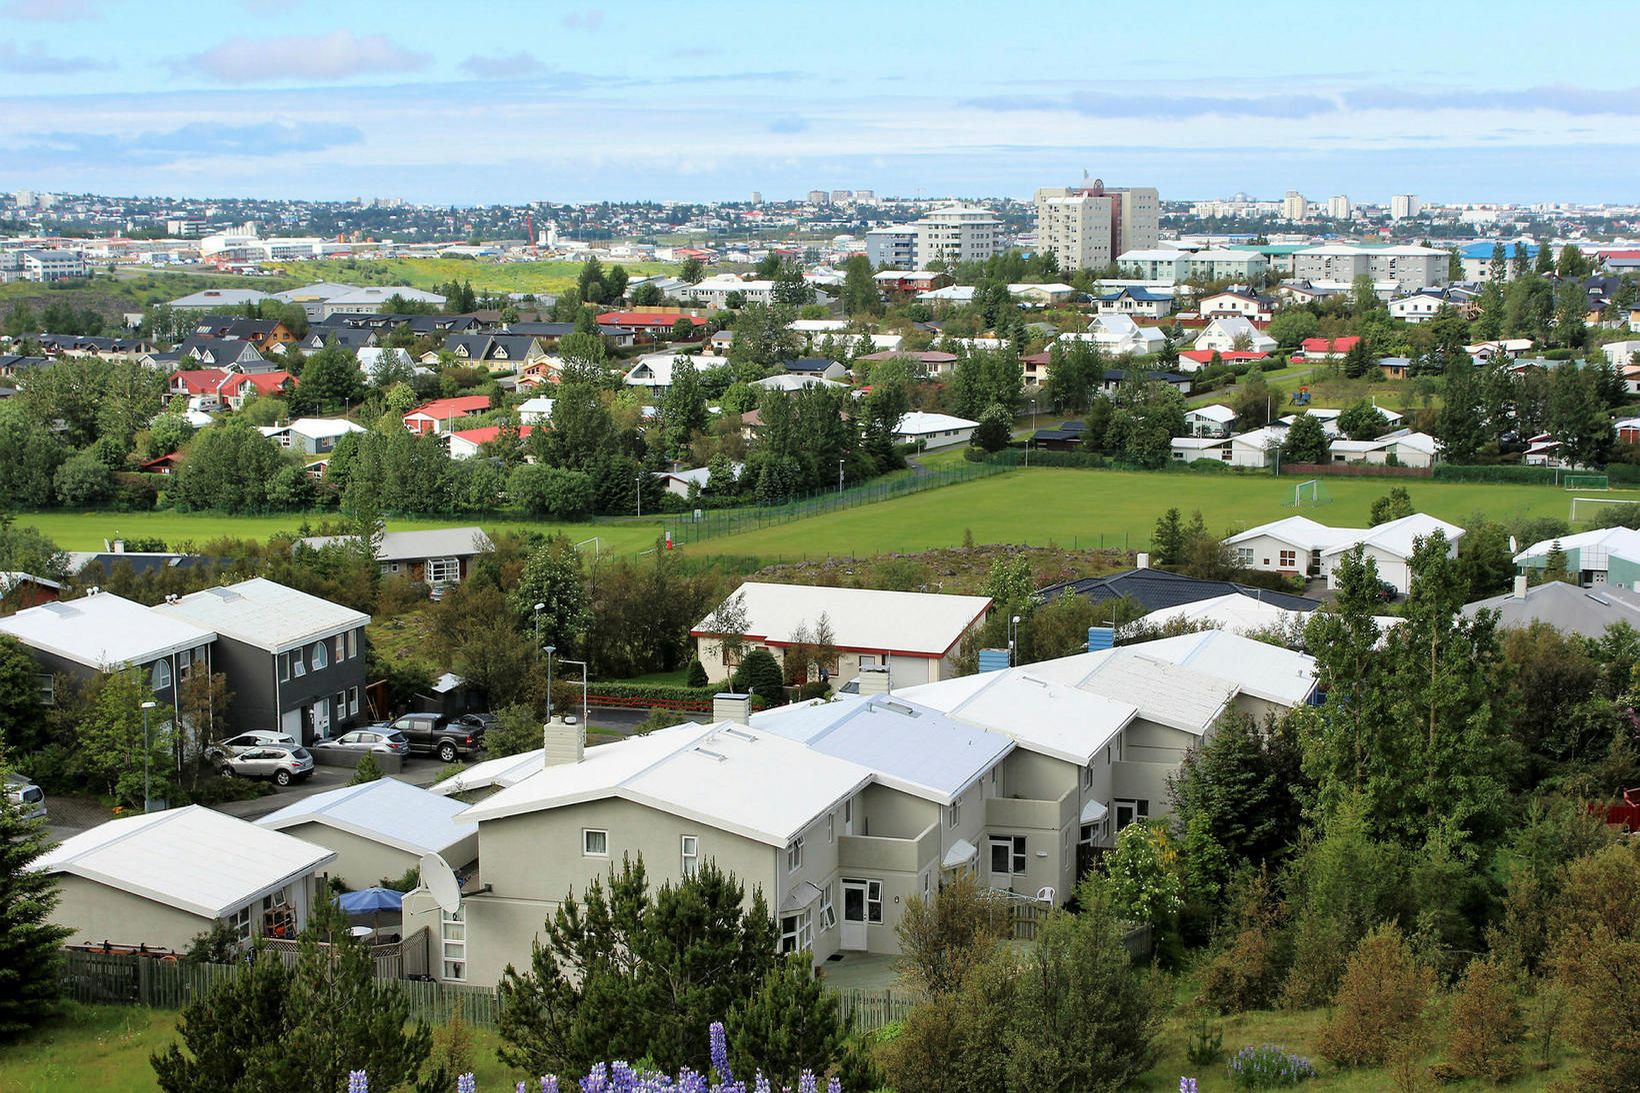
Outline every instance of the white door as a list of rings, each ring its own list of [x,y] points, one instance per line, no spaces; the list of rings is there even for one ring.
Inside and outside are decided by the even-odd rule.
[[[299,742],[303,741],[302,711],[298,708],[284,712],[281,719],[280,730]]]
[[[846,950],[862,951],[867,949],[867,894],[868,882],[843,880],[842,884],[844,908],[840,939],[840,946]]]

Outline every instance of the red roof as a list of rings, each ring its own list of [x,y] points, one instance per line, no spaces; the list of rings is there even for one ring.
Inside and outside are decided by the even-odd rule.
[[[476,428],[452,432],[451,436],[460,438],[476,445],[480,445],[494,441],[500,436],[501,426],[485,426]],[[528,437],[535,427],[528,425],[522,425],[518,430],[520,438]]]
[[[1355,347],[1360,341],[1360,336],[1342,336],[1333,339],[1319,338],[1305,339],[1301,344],[1302,351],[1307,355],[1311,354],[1346,353]]]
[[[222,384],[230,375],[227,371],[217,368],[182,370],[174,372],[170,378],[172,387],[180,380],[186,392],[191,395],[217,394]]]
[[[706,318],[698,316],[663,313],[631,312],[611,312],[598,315],[596,320],[599,325],[605,325],[631,327],[663,327],[669,329],[674,326],[679,319],[684,319],[697,326],[705,325]]]
[[[172,452],[141,464],[144,471],[162,471],[176,465],[180,459],[180,452]]]
[[[282,369],[263,373],[231,375],[223,382],[220,390],[234,396],[247,386],[253,388],[260,395],[266,396],[280,392],[295,383],[296,377],[291,373]]]
[[[1229,351],[1219,353],[1221,361],[1228,363],[1243,361],[1253,361],[1267,359],[1268,353],[1256,352]],[[1209,363],[1214,354],[1212,350],[1191,350],[1180,352],[1179,356],[1205,365]]]
[[[447,420],[466,416],[490,409],[490,400],[488,396],[462,396],[431,401],[408,412],[404,417],[425,416],[438,420]]]

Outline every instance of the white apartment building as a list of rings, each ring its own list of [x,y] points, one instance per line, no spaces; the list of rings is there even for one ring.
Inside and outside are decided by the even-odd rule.
[[[1054,187],[1038,189],[1035,196],[1038,248],[1054,254],[1061,270],[1103,269],[1127,251],[1154,249],[1159,241],[1159,194],[1155,188],[1106,188],[1100,179],[1077,187]]]
[[[1419,215],[1422,209],[1422,205],[1417,195],[1409,194],[1392,195],[1390,204],[1391,218],[1396,221],[1415,217]]]
[[[6,252],[0,256],[0,280],[23,280],[44,283],[87,276],[88,268],[84,256],[78,251],[57,249],[31,249]]]
[[[888,269],[911,270],[916,268],[916,254],[918,233],[915,227],[909,224],[869,230],[865,236],[867,257],[874,269]]]
[[[1443,250],[1413,245],[1381,247],[1366,247],[1343,244],[1332,244],[1305,249],[1294,253],[1294,274],[1299,280],[1311,282],[1330,282],[1347,285],[1360,276],[1369,276],[1375,282],[1388,282],[1401,292],[1415,292],[1423,288],[1443,286],[1448,283],[1449,253]]]
[[[866,233],[867,255],[874,267],[908,270],[928,269],[936,258],[950,264],[966,261],[984,261],[1000,251],[1003,222],[990,209],[961,203],[934,209],[924,217],[910,224],[874,229]]]
[[[1347,220],[1351,218],[1353,211],[1353,207],[1347,195],[1336,195],[1328,199],[1327,208],[1327,214],[1331,219]]]
[[[1303,194],[1296,191],[1287,191],[1282,202],[1282,218],[1291,221],[1301,221],[1307,218],[1308,212],[1308,203]]]

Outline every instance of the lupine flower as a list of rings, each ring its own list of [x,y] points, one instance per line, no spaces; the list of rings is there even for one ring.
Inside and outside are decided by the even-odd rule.
[[[516,1085],[515,1093],[527,1093],[526,1086],[526,1082],[520,1080]]]
[[[767,1078],[766,1078],[760,1070],[756,1075],[754,1081],[754,1093],[773,1093],[772,1088]]]
[[[1197,1078],[1182,1076],[1179,1083],[1179,1093],[1198,1093],[1197,1088]]]
[[[457,1083],[457,1093],[476,1093],[476,1080],[473,1074],[471,1072],[459,1075]]]
[[[709,1027],[710,1060],[713,1067],[718,1073],[719,1080],[724,1083],[733,1082],[733,1077],[729,1062],[725,1028],[721,1022],[712,1022]]]
[[[558,1088],[558,1082],[556,1076],[550,1075],[540,1077],[540,1093],[559,1093]]]
[[[827,1088],[827,1093],[842,1093],[841,1079],[836,1076],[828,1077]]]
[[[367,1072],[360,1070],[348,1072],[348,1093],[369,1093],[369,1085]]]
[[[806,1069],[800,1074],[798,1089],[798,1093],[818,1093],[815,1075],[810,1070]]]

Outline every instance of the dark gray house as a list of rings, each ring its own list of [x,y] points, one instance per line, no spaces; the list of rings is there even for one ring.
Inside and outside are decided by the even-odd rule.
[[[371,616],[259,577],[232,585],[206,590],[171,600],[152,609],[157,615],[211,630],[218,638],[214,655],[216,670],[226,673],[234,697],[229,712],[237,731],[262,729],[287,732],[305,744],[335,735],[363,719],[366,652],[365,628]]]
[[[114,594],[94,591],[83,598],[42,604],[0,619],[0,634],[10,635],[28,647],[42,669],[42,698],[54,702],[56,676],[86,679],[129,666],[145,671],[157,703],[155,726],[180,717],[178,685],[195,670],[213,671],[213,648],[217,635],[209,628],[182,617],[161,617],[148,607]]]

